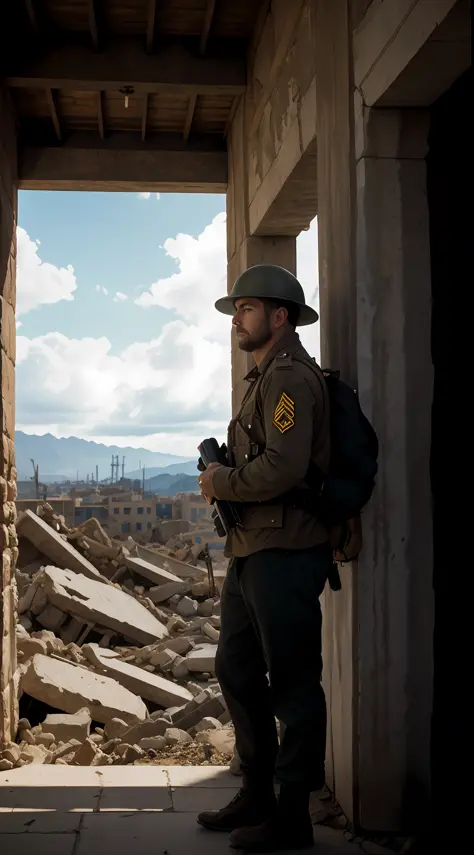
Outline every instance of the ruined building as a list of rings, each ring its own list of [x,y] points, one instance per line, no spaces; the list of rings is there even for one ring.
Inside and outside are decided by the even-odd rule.
[[[447,372],[460,284],[470,280],[465,201],[470,160],[470,2],[461,0],[221,0],[217,3],[131,0],[110,3],[9,0],[1,30],[2,85],[0,107],[0,223],[2,468],[1,543],[2,550],[1,723],[3,737],[8,739],[16,726],[15,567],[14,363],[15,359],[15,235],[18,188],[227,193],[228,283],[252,263],[266,261],[296,269],[296,236],[318,215],[322,360],[354,385],[381,441],[380,471],[376,493],[364,516],[365,547],[358,565],[343,570],[343,591],[325,598],[325,678],[329,711],[328,780],[348,817],[365,828],[420,827],[426,823],[431,787],[438,785],[446,756],[458,756],[446,734],[456,732],[449,694],[439,681],[456,659],[452,631],[459,592],[444,581],[452,558],[448,534],[456,529],[445,450],[457,443],[443,422],[452,400]],[[232,347],[234,404],[241,392],[247,357]],[[433,735],[434,776],[429,762],[433,696],[436,702]]]

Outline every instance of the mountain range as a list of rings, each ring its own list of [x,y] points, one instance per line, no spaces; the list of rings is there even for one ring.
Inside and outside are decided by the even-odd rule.
[[[125,456],[125,476],[132,478],[142,478],[141,467],[145,466],[146,489],[156,489],[148,484],[156,477],[185,475],[196,476],[196,460],[160,452],[154,452],[141,448],[110,446],[75,437],[57,438],[50,434],[41,435],[27,434],[21,431],[15,431],[16,463],[19,480],[31,480],[33,473],[32,458],[39,467],[39,480],[44,483],[67,480],[86,480],[87,476],[95,478],[97,465],[100,482],[110,477],[112,455],[119,457],[119,478],[122,471],[122,461]]]

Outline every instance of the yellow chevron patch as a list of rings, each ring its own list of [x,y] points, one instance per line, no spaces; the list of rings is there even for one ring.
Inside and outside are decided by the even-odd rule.
[[[287,395],[283,393],[274,412],[273,419],[273,425],[283,434],[294,426],[295,422],[295,405],[293,400]]]

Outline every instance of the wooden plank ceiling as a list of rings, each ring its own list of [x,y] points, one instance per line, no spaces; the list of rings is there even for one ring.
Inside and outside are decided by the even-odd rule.
[[[82,140],[81,145],[102,143],[108,147],[135,145],[178,148],[192,147],[202,150],[224,148],[227,131],[246,81],[246,56],[253,34],[268,3],[258,0],[10,0],[11,16],[5,41],[1,48],[2,77],[9,88],[18,123],[20,143],[25,146],[75,145],[74,140]]]

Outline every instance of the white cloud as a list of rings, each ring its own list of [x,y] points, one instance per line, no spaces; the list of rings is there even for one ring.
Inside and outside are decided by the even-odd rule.
[[[147,200],[150,199],[151,195],[152,195],[151,192],[141,192],[137,194],[139,199]],[[153,194],[158,201],[161,197],[161,195],[158,191],[157,193]]]
[[[108,294],[109,293],[107,288],[98,284],[96,286],[96,291],[105,295],[106,297]]]
[[[175,319],[165,325],[156,339],[131,345],[115,356],[107,338],[69,339],[57,332],[31,339],[18,335],[17,408],[18,428],[33,432],[90,437],[98,441],[194,455],[198,441],[205,435],[215,435],[223,440],[230,412],[231,388],[230,363],[230,318],[215,312],[214,301],[226,292],[226,239],[225,214],[220,214],[196,237],[180,234],[165,241],[164,250],[176,261],[177,271],[169,277],[157,281],[135,301],[144,308],[164,307],[175,312]],[[298,274],[310,303],[317,308],[317,230],[315,224],[298,238]],[[303,341],[313,355],[318,355],[319,337],[313,326],[301,330]],[[114,301],[127,296],[117,291]]]
[[[125,301],[128,299],[127,295],[119,291],[117,291],[113,299],[114,302],[120,302]]]
[[[39,241],[32,240],[23,228],[17,227],[17,316],[24,314],[45,304],[52,304],[64,300],[73,300],[77,285],[73,267],[69,265],[65,268],[59,268],[50,263],[42,261],[38,254]]]

